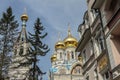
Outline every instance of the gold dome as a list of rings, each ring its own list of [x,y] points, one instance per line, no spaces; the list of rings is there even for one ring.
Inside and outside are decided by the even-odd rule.
[[[55,62],[57,59],[57,55],[55,54],[54,53],[51,57],[51,62]]]
[[[64,39],[65,47],[77,47],[78,42],[77,39],[72,36],[70,30],[68,30],[68,36]]]
[[[58,41],[55,45],[55,49],[64,49],[65,47],[65,45],[63,41]]]
[[[23,20],[27,21],[28,20],[28,16],[25,12],[21,17],[22,22]]]

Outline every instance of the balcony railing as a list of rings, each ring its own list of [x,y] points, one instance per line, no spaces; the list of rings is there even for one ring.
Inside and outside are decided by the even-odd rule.
[[[78,43],[78,46],[76,50],[78,52],[82,50],[87,42],[90,40],[91,36],[90,28],[87,28],[84,32],[82,36],[81,37],[81,38]]]
[[[100,23],[99,14],[97,14],[92,23],[91,28],[91,33],[95,33],[94,32],[99,25]]]

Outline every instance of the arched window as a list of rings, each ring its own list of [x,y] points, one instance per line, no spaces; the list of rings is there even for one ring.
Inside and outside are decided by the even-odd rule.
[[[60,59],[62,59],[62,52],[60,52]]]
[[[22,56],[23,54],[23,46],[20,47],[19,55]]]
[[[72,50],[71,55],[72,53],[72,59],[74,59],[74,54]]]
[[[67,53],[67,59],[70,60],[70,55],[71,54]]]

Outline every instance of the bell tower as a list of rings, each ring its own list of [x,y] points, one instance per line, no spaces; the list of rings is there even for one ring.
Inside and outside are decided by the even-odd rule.
[[[27,60],[24,56],[27,52],[27,51],[30,46],[29,41],[28,43],[26,28],[26,23],[28,19],[28,16],[25,12],[24,15],[23,13],[21,17],[22,25],[22,30],[21,30],[17,39],[15,43],[14,44],[14,49],[12,58],[12,62],[9,68],[9,74],[8,74],[10,78],[10,80],[15,79],[15,80],[17,79],[24,80],[22,79],[29,80],[25,77],[27,77],[28,69],[29,71],[30,66],[19,66],[20,64],[21,63]]]

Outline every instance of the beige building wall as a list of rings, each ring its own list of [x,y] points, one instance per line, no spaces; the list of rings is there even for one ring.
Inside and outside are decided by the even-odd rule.
[[[111,45],[110,43],[112,51],[114,59],[115,64],[114,62],[114,64],[116,65],[120,64],[120,59],[119,61],[120,57],[120,38],[119,37],[115,38],[112,38],[110,41]]]

